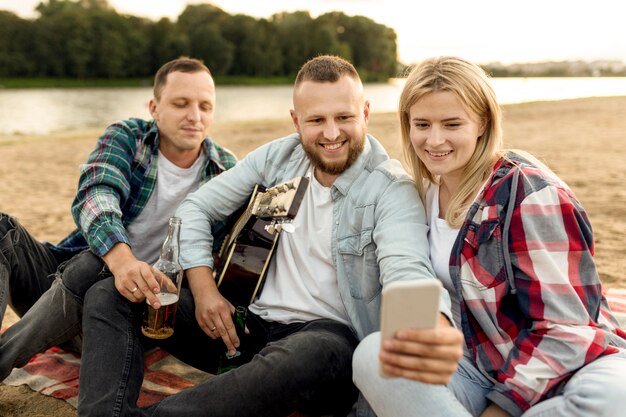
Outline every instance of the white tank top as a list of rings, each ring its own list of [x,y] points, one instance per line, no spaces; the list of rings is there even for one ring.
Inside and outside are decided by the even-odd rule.
[[[428,236],[430,248],[430,256],[432,265],[436,275],[449,293],[451,298],[453,319],[459,329],[461,325],[459,299],[456,294],[451,278],[449,270],[449,263],[452,249],[460,229],[451,228],[444,219],[439,218],[440,211],[439,206],[439,186],[432,184],[426,191],[426,209],[429,228],[429,232]]]

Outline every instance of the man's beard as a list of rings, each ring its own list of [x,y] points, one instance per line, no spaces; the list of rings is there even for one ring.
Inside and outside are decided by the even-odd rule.
[[[322,172],[329,175],[339,175],[349,168],[358,158],[364,149],[365,141],[365,135],[358,139],[352,138],[347,138],[346,136],[342,136],[334,142],[341,142],[348,139],[347,146],[349,146],[348,156],[345,161],[329,163],[323,160],[323,159],[319,154],[318,148],[319,144],[303,145],[304,150],[314,168],[318,169]]]

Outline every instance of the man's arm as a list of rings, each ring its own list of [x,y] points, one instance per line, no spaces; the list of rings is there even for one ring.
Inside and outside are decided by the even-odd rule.
[[[180,247],[180,262],[184,269],[196,306],[196,320],[205,333],[212,338],[221,337],[229,351],[234,352],[239,343],[232,317],[235,308],[219,293],[213,275],[214,262],[212,250],[213,244],[212,226],[225,220],[248,201],[255,185],[261,183],[262,178],[259,173],[264,171],[265,154],[257,150],[233,167],[212,179],[186,198],[176,211],[176,216],[182,219]]]
[[[130,198],[134,188],[151,181],[155,181],[156,169],[149,171],[149,165],[134,160],[137,153],[137,136],[147,131],[149,126],[141,124],[147,122],[137,121],[122,121],[109,126],[98,140],[96,146],[81,169],[77,193],[72,206],[74,220],[93,252],[101,257],[115,278],[116,287],[123,296],[133,302],[139,302],[147,298],[156,309],[159,304],[155,295],[160,289],[150,265],[136,259],[132,252],[123,219],[124,215],[123,208],[128,211],[131,204]],[[137,184],[132,182],[133,170],[142,170],[143,183]],[[147,159],[150,150],[146,148],[144,153]]]
[[[213,269],[213,243],[212,226],[227,219],[232,214],[249,201],[251,193],[256,185],[262,183],[263,166],[256,166],[263,163],[264,154],[254,157],[260,150],[255,150],[232,168],[215,177],[203,185],[196,191],[190,194],[185,198],[176,211],[176,216],[182,219],[180,242],[180,262],[185,270],[196,267],[203,266]]]
[[[435,277],[430,258],[430,251],[428,239],[428,228],[424,206],[419,197],[414,183],[398,162],[389,160],[385,164],[385,170],[396,177],[381,194],[376,209],[376,220],[373,237],[377,247],[377,256],[380,272],[380,280],[382,285],[395,280],[424,279],[431,279]],[[450,300],[447,291],[441,291],[439,310],[451,319]]]
[[[427,234],[428,230],[424,208],[413,183],[403,171],[390,162],[387,166],[391,170],[398,169],[398,179],[390,184],[384,192],[376,209],[376,223],[374,238],[376,242],[382,282],[383,286],[388,282],[399,279],[436,279],[430,261],[430,254]],[[404,329],[399,331],[394,339],[384,342],[381,349],[380,359],[385,371],[390,374],[428,383],[439,384],[447,383],[455,371],[463,352],[463,334],[451,325],[450,298],[444,289],[439,301],[440,315],[438,327],[431,329]]]
[[[99,139],[94,150],[89,156],[85,164],[81,165],[81,172],[79,180],[77,193],[72,205],[72,214],[75,222],[93,252],[102,257],[119,242],[129,244],[127,233],[122,221],[123,214],[122,209],[127,204],[132,188],[131,180],[132,174],[131,168],[134,164],[134,156],[137,151],[134,137],[137,133],[125,122],[119,122],[108,127],[104,133]],[[154,178],[144,173],[147,177],[144,181],[154,181]],[[136,125],[134,129],[141,129]]]
[[[233,305],[221,295],[218,289],[213,276],[212,268],[200,266],[186,270],[186,276],[195,301],[196,307],[195,313],[198,324],[207,335],[213,339],[216,339],[221,337],[230,353],[234,354],[239,344],[239,340],[232,317],[234,310]]]

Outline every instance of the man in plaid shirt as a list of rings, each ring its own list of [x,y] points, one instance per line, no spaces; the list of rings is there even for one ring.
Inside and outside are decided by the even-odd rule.
[[[162,65],[155,77],[154,96],[149,105],[153,120],[147,121],[133,118],[116,122],[107,128],[81,170],[77,193],[72,206],[72,214],[78,228],[56,245],[35,240],[13,217],[0,213],[0,321],[3,317],[8,302],[21,319],[0,336],[0,380],[4,379],[14,367],[22,367],[35,354],[62,343],[80,340],[83,295],[94,282],[113,275],[119,292],[131,301],[137,301],[145,297],[153,304],[158,304],[154,289],[139,284],[141,276],[153,276],[150,265],[157,260],[169,220],[184,197],[205,182],[236,164],[234,155],[211,140],[208,135],[213,119],[215,103],[215,87],[209,69],[199,60],[182,57]]]

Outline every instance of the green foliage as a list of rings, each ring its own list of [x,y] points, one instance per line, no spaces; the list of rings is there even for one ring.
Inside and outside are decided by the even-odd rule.
[[[95,79],[133,79],[151,77],[162,64],[181,55],[192,56],[203,60],[218,79],[247,82],[254,78],[266,81],[274,76],[279,81],[292,80],[299,68],[306,60],[321,54],[339,55],[353,62],[365,81],[381,81],[397,75],[397,58],[396,35],[392,29],[361,16],[348,16],[340,12],[327,13],[315,19],[306,11],[276,14],[269,19],[258,19],[245,15],[231,15],[211,4],[188,5],[174,23],[165,17],[156,22],[134,16],[120,15],[104,0],[49,0],[36,6],[40,16],[33,20],[24,20],[12,13],[0,10],[0,76],[14,80],[16,76],[44,80],[43,85],[49,84],[51,78],[83,80],[89,84]]]
[[[30,76],[35,73],[35,63],[29,59],[29,51],[33,51],[34,45],[31,34],[34,28],[34,23],[21,19],[13,13],[4,11],[0,11],[0,76],[13,76],[17,75]]]
[[[88,79],[39,77],[20,78],[12,77],[0,77],[0,88],[81,88],[90,87],[88,88],[99,87],[105,88],[112,87],[152,87],[153,78],[149,78],[101,79],[103,78],[96,79],[86,78]]]
[[[163,18],[148,28],[148,53],[150,57],[150,73],[154,74],[160,65],[181,55],[189,55],[191,51],[189,39],[186,33],[180,30],[178,26],[167,18]]]
[[[383,81],[396,76],[397,58],[397,41],[395,32],[386,26],[376,23],[367,17],[359,16],[348,16],[339,12],[332,12],[320,16],[318,20],[324,22],[327,26],[335,28],[338,40],[350,48],[350,56],[348,57],[358,70],[363,78],[368,81]]]

